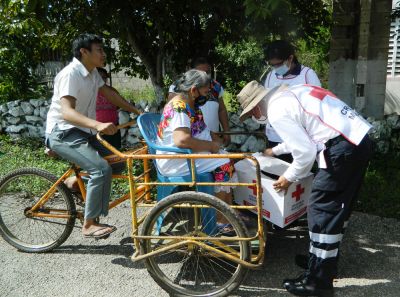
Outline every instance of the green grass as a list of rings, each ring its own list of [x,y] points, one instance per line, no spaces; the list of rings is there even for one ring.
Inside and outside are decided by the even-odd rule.
[[[43,141],[39,139],[29,138],[12,139],[8,136],[0,134],[0,151],[3,155],[0,155],[0,178],[13,170],[25,167],[34,167],[46,170],[58,177],[62,175],[67,170],[70,165],[70,163],[57,158],[49,158],[44,152],[44,145]],[[127,180],[118,179],[113,180],[112,193],[112,198],[118,198],[123,194],[129,192],[129,185]],[[144,171],[143,170],[142,162],[134,162],[133,168],[135,176]]]
[[[387,217],[391,217],[400,219],[400,157],[393,154],[386,155],[375,155],[370,164],[356,205],[356,210]]]
[[[125,89],[118,90],[120,91],[121,96],[128,100],[135,102],[137,102],[143,100],[148,102],[152,102],[156,97],[153,87],[149,86],[146,86],[139,90]]]
[[[4,155],[0,156],[0,177],[15,169],[25,167],[35,167],[44,169],[58,176],[62,174],[69,166],[67,162],[48,157],[44,152],[44,144],[42,140],[30,138],[21,138],[16,140],[12,139],[8,136],[0,134],[0,150]]]

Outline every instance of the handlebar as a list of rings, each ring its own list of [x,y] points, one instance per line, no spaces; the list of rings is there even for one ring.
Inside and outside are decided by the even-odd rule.
[[[102,137],[103,133],[102,132],[98,132],[96,135],[96,137],[102,145],[112,152],[114,154],[122,158],[124,157],[124,154],[123,154],[117,149],[105,140]],[[115,127],[119,130],[133,125],[137,123],[136,122],[135,120],[122,124]]]

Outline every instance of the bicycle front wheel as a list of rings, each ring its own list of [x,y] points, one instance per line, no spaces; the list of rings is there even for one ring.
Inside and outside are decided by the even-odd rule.
[[[44,252],[49,251],[61,245],[68,237],[71,233],[75,224],[75,205],[70,192],[63,183],[59,184],[51,194],[50,198],[34,212],[30,211],[43,195],[48,192],[52,185],[57,181],[56,177],[47,171],[35,168],[24,168],[11,172],[0,180],[0,234],[7,242],[19,250],[26,252]]]
[[[229,236],[242,237],[248,237],[246,229],[242,221],[237,218],[237,213],[224,202],[217,198],[208,194],[187,191],[173,194],[165,198],[155,206],[146,218],[143,225],[142,235],[156,237],[152,239],[144,239],[141,243],[141,254],[154,253],[145,260],[148,271],[155,281],[165,290],[173,296],[226,296],[237,288],[245,277],[247,270],[243,265],[229,259],[223,255],[231,256],[248,262],[250,258],[250,249],[249,242],[242,240],[226,241],[227,235],[222,233],[216,223],[217,219],[233,226]],[[184,243],[185,237],[197,238],[184,245],[179,245]],[[214,239],[212,240],[201,240],[201,236]]]

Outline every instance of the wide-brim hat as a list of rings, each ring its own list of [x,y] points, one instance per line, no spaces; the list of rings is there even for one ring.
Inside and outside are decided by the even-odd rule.
[[[240,120],[243,121],[249,116],[248,114],[252,109],[256,107],[259,102],[266,97],[267,100],[274,94],[279,91],[287,88],[287,85],[283,85],[272,88],[264,88],[261,84],[254,80],[248,83],[240,92],[237,96],[239,102],[243,110],[240,116]]]

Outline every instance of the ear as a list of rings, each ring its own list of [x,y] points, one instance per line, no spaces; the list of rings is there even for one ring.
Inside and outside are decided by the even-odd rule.
[[[190,92],[194,98],[193,93],[194,95],[194,93],[197,89],[195,86],[193,86],[190,88]]]
[[[87,53],[87,49],[83,48],[80,48],[80,52],[82,56]]]

